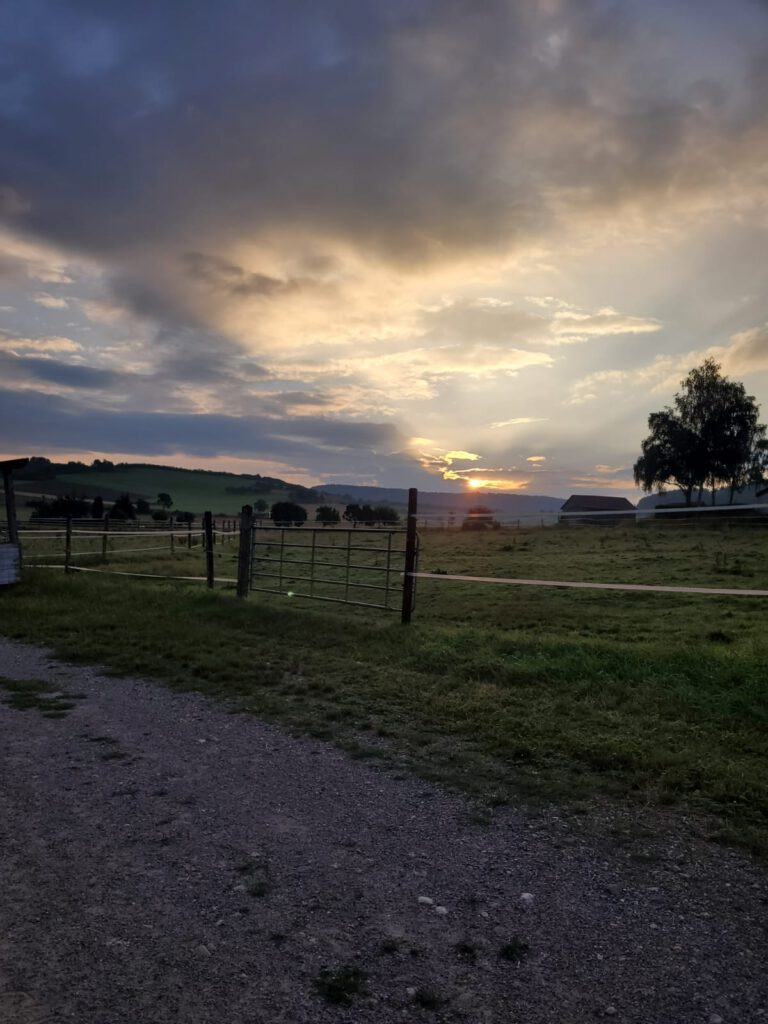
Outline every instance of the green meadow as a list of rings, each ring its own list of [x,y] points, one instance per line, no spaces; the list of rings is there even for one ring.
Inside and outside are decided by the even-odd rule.
[[[768,850],[768,602],[763,598],[578,590],[454,582],[443,574],[768,589],[768,532],[746,524],[690,526],[649,521],[628,526],[503,529],[477,533],[431,529],[422,532],[417,604],[412,626],[402,627],[397,615],[260,594],[238,602],[229,583],[212,592],[193,584],[28,568],[23,584],[0,592],[0,632],[50,646],[65,658],[101,664],[113,671],[149,675],[177,688],[198,690],[309,735],[327,738],[386,766],[403,765],[490,802],[551,801],[582,807],[607,797],[624,807],[673,806],[695,812],[711,836],[736,842],[764,855]],[[97,556],[81,556],[78,563],[115,570],[198,576],[205,570],[202,551],[176,547],[109,554],[106,567]],[[215,547],[217,576],[234,576],[236,542]],[[280,584],[285,593],[299,589],[287,572]],[[166,544],[150,537],[132,539],[132,546]]]
[[[170,494],[176,509],[201,513],[206,510],[231,515],[238,513],[243,505],[263,497],[268,503],[288,499],[292,488],[288,485],[251,493],[232,493],[232,488],[246,489],[251,483],[258,487],[257,479],[241,475],[187,470],[148,465],[134,464],[108,472],[61,473],[56,477],[57,482],[73,492],[77,492],[78,488],[87,488],[89,496],[105,489],[110,494],[128,492],[133,498],[142,497],[153,502],[161,491]],[[39,485],[44,489],[45,481]]]

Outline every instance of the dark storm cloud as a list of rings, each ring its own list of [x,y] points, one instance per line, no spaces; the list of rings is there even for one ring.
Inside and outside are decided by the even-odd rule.
[[[235,296],[258,296],[267,298],[295,291],[302,287],[302,282],[297,280],[282,280],[260,273],[249,273],[240,266],[219,257],[198,252],[188,252],[183,255],[184,269],[190,278]]]
[[[68,399],[32,391],[18,392],[0,389],[0,435],[7,447],[23,449],[97,450],[105,452],[124,452],[128,443],[133,451],[154,455],[183,451],[202,457],[224,455],[276,460],[292,460],[295,465],[333,465],[336,458],[340,468],[359,461],[359,467],[370,468],[376,460],[403,446],[404,440],[393,425],[365,422],[342,422],[315,416],[285,418],[278,420],[263,416],[236,416],[176,413],[124,412],[85,409]]]
[[[125,380],[125,375],[110,370],[63,362],[55,359],[22,356],[18,357],[0,353],[0,379],[6,383],[17,382],[39,381],[74,389],[106,389],[113,388]]]
[[[551,190],[569,189],[574,203],[609,205],[638,190],[661,191],[679,182],[681,161],[693,184],[717,174],[717,166],[693,159],[701,136],[744,139],[755,121],[765,119],[764,104],[726,114],[727,86],[699,81],[689,93],[645,73],[635,54],[639,31],[631,3],[514,3],[509,0],[420,0],[249,3],[127,4],[120,0],[13,0],[6,2],[0,26],[8,53],[2,67],[4,144],[0,164],[0,184],[19,199],[13,207],[20,224],[60,243],[106,256],[161,243],[198,259],[196,240],[292,226],[347,238],[398,259],[502,243],[546,229],[555,215]],[[261,295],[289,286],[268,277],[238,275],[236,265],[198,264],[197,270]],[[749,84],[755,96],[764,89],[765,75],[756,61]]]

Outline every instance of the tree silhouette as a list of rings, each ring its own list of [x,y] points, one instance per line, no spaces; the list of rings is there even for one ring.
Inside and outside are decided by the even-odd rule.
[[[340,521],[340,515],[336,507],[325,505],[317,507],[315,519],[324,525],[338,524]]]
[[[722,375],[721,366],[709,357],[702,365],[691,370],[681,384],[681,390],[674,395],[674,408],[667,407],[650,415],[648,420],[649,434],[641,444],[642,453],[634,467],[634,481],[647,492],[673,484],[681,490],[686,504],[690,505],[696,490],[700,501],[705,486],[709,488],[714,505],[718,486],[728,486],[731,503],[736,492],[751,483],[758,483],[768,467],[768,445],[766,441],[766,426],[759,423],[759,408],[753,396],[748,395],[743,385]]]
[[[307,518],[307,513],[305,508],[293,502],[285,501],[273,504],[271,508],[270,516],[275,525],[280,526],[302,526]]]

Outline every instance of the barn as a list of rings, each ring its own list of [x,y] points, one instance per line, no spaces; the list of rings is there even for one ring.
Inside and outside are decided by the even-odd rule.
[[[573,494],[563,505],[560,510],[559,521],[568,524],[615,525],[623,521],[631,521],[633,517],[629,513],[636,512],[636,508],[628,499],[621,497],[598,495],[585,495]],[[612,512],[618,513],[615,517]]]

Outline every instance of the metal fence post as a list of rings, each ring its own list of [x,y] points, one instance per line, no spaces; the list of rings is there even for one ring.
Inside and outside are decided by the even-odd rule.
[[[249,590],[253,536],[253,510],[251,505],[245,505],[242,509],[240,519],[240,527],[237,582],[237,597],[246,598]]]
[[[417,529],[418,493],[417,488],[410,488],[408,494],[408,507],[405,556],[401,619],[402,624],[409,624],[411,620],[415,580],[412,574],[416,571]]]
[[[212,589],[214,586],[214,563],[212,515],[210,511],[205,511],[203,515],[203,525],[205,541],[206,568],[207,586]]]

